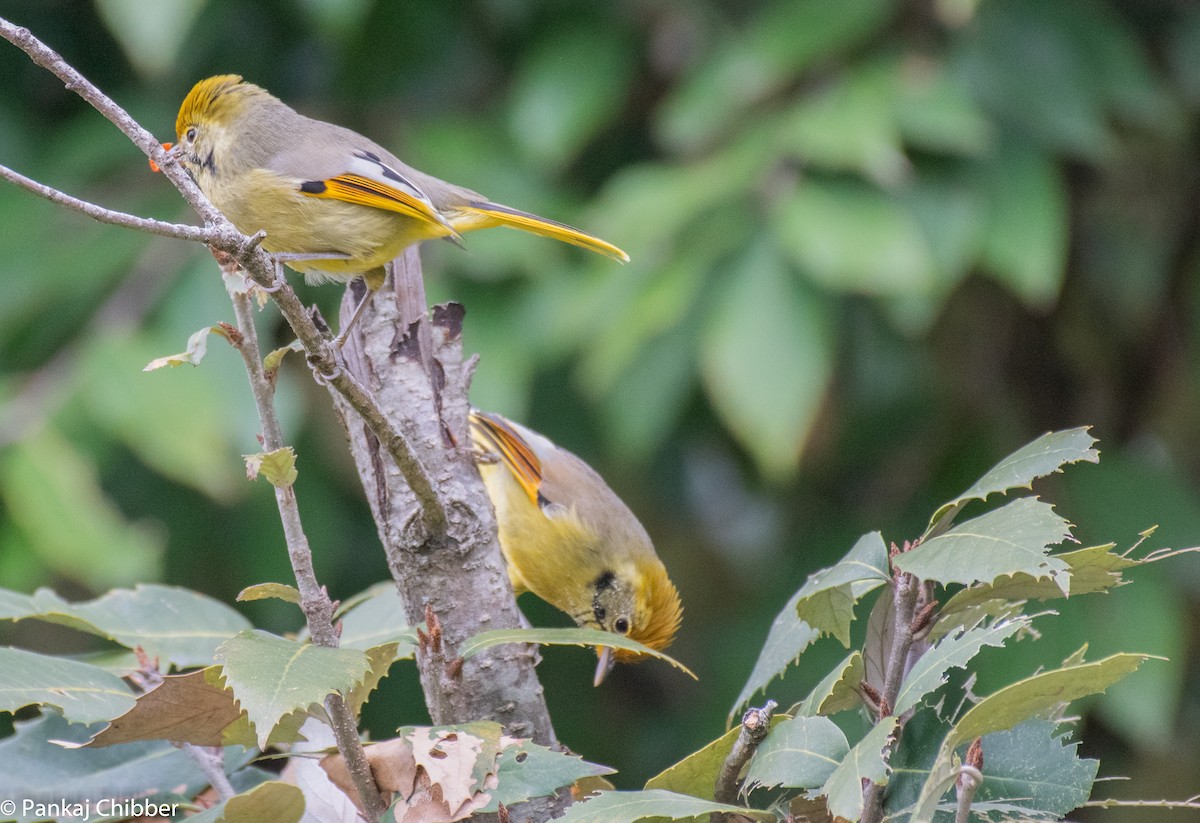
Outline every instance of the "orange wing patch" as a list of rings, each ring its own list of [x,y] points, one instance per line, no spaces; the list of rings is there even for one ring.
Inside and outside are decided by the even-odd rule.
[[[404,191],[369,178],[353,174],[344,174],[321,181],[311,181],[301,184],[300,191],[307,196],[336,199],[342,201],[395,212],[442,227],[452,232],[444,217],[429,204]]]
[[[542,506],[546,501],[541,495],[542,469],[540,460],[521,436],[505,419],[497,415],[472,410],[469,421],[476,440],[484,445],[501,460],[511,472],[535,505]]]

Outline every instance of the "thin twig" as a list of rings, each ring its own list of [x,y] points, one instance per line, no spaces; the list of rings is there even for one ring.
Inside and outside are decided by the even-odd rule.
[[[16,185],[53,202],[84,214],[100,222],[133,229],[170,238],[208,243],[213,238],[208,228],[166,222],[150,218],[143,218],[103,207],[79,199],[27,177],[5,166],[0,164],[0,177]]]
[[[211,204],[188,174],[174,158],[168,156],[156,139],[120,107],[29,31],[0,17],[0,35],[26,53],[36,63],[59,77],[69,89],[84,99],[115,125],[160,166],[163,173],[204,220],[208,245],[233,256],[258,285],[274,290],[272,296],[284,317],[304,346],[310,362],[326,383],[342,394],[391,456],[420,504],[425,528],[432,534],[444,534],[448,521],[443,501],[407,440],[390,422],[367,391],[341,367],[339,354],[322,335],[296,294],[286,282],[278,285],[274,262],[257,247],[261,237],[247,238]],[[109,222],[120,222],[121,215],[93,204],[88,204],[99,213],[108,212]],[[70,198],[63,193],[50,189],[57,197]]]
[[[767,735],[771,727],[771,715],[777,706],[775,700],[769,700],[762,708],[750,708],[743,716],[739,734],[729,754],[723,763],[715,782],[713,799],[718,803],[731,804],[736,802],[742,786],[740,778],[742,770]],[[722,813],[712,813],[710,823],[720,823],[733,817]]]
[[[311,550],[303,528],[293,485],[275,485],[275,495],[287,546],[310,636],[316,645],[338,647],[338,637],[333,625],[334,607],[325,589],[318,582],[313,568]],[[273,388],[265,375],[254,320],[254,311],[251,299],[247,294],[232,294],[232,299],[239,335],[236,346],[243,358],[262,427],[262,445],[267,452],[275,451],[284,447],[282,432],[275,409]],[[368,820],[378,821],[387,808],[380,796],[358,735],[355,717],[340,693],[327,695],[325,703],[339,751],[343,756]]]
[[[970,816],[970,811],[976,794],[983,782],[983,760],[982,737],[976,737],[969,747],[963,764],[956,782],[958,800],[955,823],[968,823]]]
[[[227,800],[233,797],[238,793],[226,774],[220,748],[201,746],[189,743],[175,744],[190,756],[198,765],[221,801]]]

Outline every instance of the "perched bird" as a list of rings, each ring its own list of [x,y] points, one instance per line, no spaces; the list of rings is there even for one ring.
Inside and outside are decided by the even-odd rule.
[[[680,624],[682,611],[679,596],[641,523],[590,465],[538,434],[496,414],[473,411],[469,421],[475,447],[483,454],[478,467],[496,512],[500,541],[515,592],[530,591],[570,615],[578,625],[625,635],[659,651],[671,644]],[[636,660],[637,653],[601,647],[595,681],[598,686],[616,661]]]
[[[287,255],[287,264],[316,282],[362,277],[369,290],[343,335],[384,280],[384,265],[412,244],[434,237],[458,241],[461,233],[503,225],[560,240],[627,262],[629,257],[618,247],[564,224],[490,201],[474,191],[446,182],[409,167],[379,145],[349,129],[303,116],[261,87],[243,81],[239,75],[219,75],[198,82],[183,100],[176,121],[177,141],[168,153],[181,161],[213,204],[245,235],[265,231],[264,250]]]

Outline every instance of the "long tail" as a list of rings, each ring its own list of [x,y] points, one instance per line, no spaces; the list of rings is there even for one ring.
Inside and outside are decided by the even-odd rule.
[[[510,227],[575,245],[606,256],[623,263],[629,262],[629,256],[623,250],[608,242],[565,224],[499,204],[486,201],[478,201],[456,207],[455,214],[450,217],[451,224],[460,232],[497,226]]]

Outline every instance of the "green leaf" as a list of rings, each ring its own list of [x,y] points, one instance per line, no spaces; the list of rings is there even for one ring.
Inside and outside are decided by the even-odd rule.
[[[746,774],[743,792],[748,793],[758,787],[770,788],[780,786],[792,788],[811,788],[823,785],[848,753],[850,748],[845,736],[833,722],[825,717],[798,717],[786,720],[770,731],[753,756]]]
[[[713,799],[715,783],[719,773],[741,732],[740,723],[712,742],[647,781],[645,789],[660,789],[709,800]],[[770,720],[771,729],[789,718],[775,714]]]
[[[295,340],[290,344],[283,347],[272,350],[263,360],[263,365],[264,373],[268,380],[274,380],[282,364],[284,357],[290,352],[296,352],[298,353],[303,351],[303,345],[299,340]]]
[[[996,128],[972,97],[970,90],[960,77],[936,59],[923,54],[905,59],[895,73],[894,93],[891,102],[897,126],[907,143],[928,151],[974,157],[982,155],[996,144]]]
[[[863,596],[891,579],[888,570],[888,550],[879,532],[871,532],[861,537],[844,558],[835,565],[811,575],[799,592],[796,608],[798,617],[823,633],[832,634],[848,647],[850,642],[849,631],[855,604]]]
[[[296,455],[293,448],[289,446],[269,452],[244,455],[247,471],[247,477],[252,481],[260,475],[277,488],[287,488],[293,485],[297,477],[297,471],[295,467]]]
[[[216,653],[227,684],[255,727],[260,748],[264,748],[272,730],[287,715],[321,705],[329,693],[351,693],[370,673],[370,663],[366,654],[360,650],[327,648],[285,639],[262,631],[243,631],[221,644]]]
[[[733,813],[768,823],[777,820],[773,814],[743,807],[722,804],[659,789],[639,791],[610,791],[602,792],[582,802],[574,803],[559,820],[563,823],[632,823],[647,818],[662,818],[673,820],[700,816],[716,812]]]
[[[544,645],[569,645],[613,648],[635,652],[663,660],[695,679],[695,674],[685,666],[669,656],[622,635],[589,628],[520,628],[493,630],[482,632],[468,639],[460,649],[461,658],[467,659],[490,647],[512,643],[524,643]]]
[[[1040,673],[1016,682],[990,695],[968,709],[953,727],[942,743],[930,774],[922,788],[909,823],[932,823],[934,813],[941,798],[950,787],[955,777],[953,754],[958,747],[978,737],[1011,728],[1030,718],[1061,707],[1080,697],[1105,691],[1111,685],[1139,668],[1150,657],[1146,655],[1122,653],[1091,663],[1085,663]]]
[[[780,202],[771,225],[779,246],[800,271],[826,289],[878,296],[899,296],[930,293],[936,280],[935,263],[922,227],[902,201],[866,184],[847,181],[826,181],[816,178],[806,178],[795,189],[790,197]]]
[[[800,654],[813,642],[819,638],[820,633],[797,616],[796,606],[801,593],[799,590],[788,602],[774,620],[751,673],[729,713],[726,723],[731,723],[735,714],[759,691],[763,689],[777,676],[782,676],[786,669],[799,658]]]
[[[500,803],[508,807],[532,798],[551,795],[562,787],[572,785],[582,778],[611,774],[617,771],[606,766],[590,763],[565,752],[557,752],[525,739],[504,748],[500,753],[496,766],[497,787],[491,790],[492,800],[480,812],[493,812]]]
[[[1082,461],[1098,463],[1100,453],[1093,447],[1097,440],[1088,434],[1088,426],[1045,434],[1002,459],[961,495],[941,506],[933,516],[924,537],[928,538],[937,530],[944,530],[966,503],[975,500],[984,501],[993,493],[1004,493],[1015,488],[1031,489],[1033,480],[1061,471],[1064,466]]]
[[[159,576],[164,537],[141,523],[130,522],[102,490],[94,463],[49,424],[0,453],[0,496],[5,500],[5,511],[42,563],[64,577],[101,588]]]
[[[1052,158],[1016,141],[1006,141],[987,171],[983,183],[988,199],[988,215],[982,238],[981,261],[982,266],[1035,310],[1047,311],[1056,299],[1065,276],[1069,226],[1068,193],[1060,171]]]
[[[1011,729],[990,734],[982,738],[986,777],[975,798],[982,802],[1005,802],[1017,806],[1028,814],[1039,813],[1062,816],[1083,805],[1089,799],[1100,761],[1078,758],[1079,743],[1068,743],[1052,721],[1035,719],[1023,723]]]
[[[870,36],[886,20],[894,5],[888,0],[864,0],[849,4],[834,0],[776,0],[764,8],[740,30],[718,38],[721,45],[717,52],[699,63],[697,71],[680,86],[661,109],[658,131],[664,142],[678,150],[693,151],[711,144],[722,132],[738,125],[746,111],[783,87],[819,60],[841,51]]]
[[[88,727],[70,724],[59,715],[51,712],[32,720],[14,721],[15,733],[0,741],[0,797],[43,803],[91,803],[94,814],[98,798],[137,798],[162,802],[178,802],[194,796],[209,783],[188,753],[162,741],[134,743],[107,749],[69,749],[61,743],[84,743],[92,733]],[[20,821],[42,821],[50,815],[36,813],[17,816]]]
[[[251,626],[246,619],[223,603],[188,589],[154,584],[142,584],[131,590],[115,589],[92,601],[70,604],[48,590],[40,590],[30,597],[0,590],[0,618],[17,619],[36,618],[107,638],[131,649],[140,646],[151,659],[158,659],[164,665],[186,668],[212,664],[214,651],[220,643]]]
[[[982,583],[960,590],[940,609],[931,637],[939,636],[959,626],[969,625],[976,615],[986,613],[997,613],[1011,603],[1032,600],[1049,600],[1064,597],[1064,592],[1054,581],[1035,578],[1026,574],[1003,575],[989,583]],[[1115,544],[1104,544],[1054,555],[1069,566],[1071,596],[1105,591],[1126,584],[1121,572],[1200,549],[1155,552],[1141,559],[1130,557],[1132,549],[1120,554],[1113,552]]]
[[[620,107],[632,79],[635,62],[628,43],[612,29],[576,25],[545,32],[523,56],[521,65],[511,83],[512,99],[508,108],[508,126],[514,142],[534,164],[558,170],[576,157],[599,130],[607,126]]]
[[[278,781],[266,781],[219,804],[187,818],[190,823],[259,823],[268,819],[274,823],[299,823],[305,812],[305,800],[303,792],[298,786]]]
[[[184,45],[194,22],[206,4],[206,0],[166,0],[155,5],[155,14],[147,15],[145,6],[136,0],[97,0],[96,6],[109,31],[121,46],[126,55],[139,72],[147,76],[166,75],[175,64],[180,50]]]
[[[861,817],[863,809],[863,781],[868,780],[883,786],[887,783],[888,766],[882,755],[883,750],[889,743],[897,722],[895,715],[881,719],[848,753],[819,790],[812,793],[826,797],[829,813],[855,822]]]
[[[899,555],[892,561],[895,566],[924,580],[934,580],[943,584],[954,583],[972,584],[978,581],[991,582],[1004,575],[1024,573],[1037,578],[1050,577],[1065,593],[1069,593],[1070,581],[1067,562],[1047,554],[1048,548],[1070,537],[1070,525],[1055,513],[1050,505],[1033,498],[1020,498],[1002,507],[961,524],[947,532],[929,539],[910,551]]]
[[[339,644],[341,648],[368,649],[388,643],[399,643],[398,657],[411,658],[415,650],[416,632],[408,623],[403,603],[394,584],[389,582],[379,587],[373,587],[367,597],[354,604],[340,616],[342,627]]]
[[[907,171],[909,164],[902,151],[901,138],[893,112],[892,98],[895,94],[899,67],[892,59],[850,66],[844,76],[833,78],[830,84],[805,97],[790,111],[783,115],[779,133],[781,148],[814,166],[835,171],[856,171],[880,185],[896,184]]]
[[[69,722],[84,724],[108,720],[125,712],[134,705],[134,695],[120,678],[100,668],[84,663],[9,647],[0,647],[0,711],[14,712],[27,705],[49,705],[58,708]]]
[[[277,583],[269,582],[254,585],[243,589],[237,596],[237,602],[243,602],[270,599],[277,599],[290,603],[298,605],[301,601],[300,593],[294,586]]]
[[[897,694],[894,713],[899,716],[914,708],[925,697],[934,692],[946,682],[950,668],[964,668],[984,646],[1002,646],[1007,639],[1030,624],[1028,619],[1016,619],[996,623],[985,628],[976,628],[963,631],[956,635],[945,637],[920,657],[905,677]]]
[[[793,474],[825,395],[832,372],[833,346],[824,305],[797,286],[777,252],[763,241],[755,244],[728,274],[702,330],[700,365],[702,378],[713,405],[739,442],[749,451],[762,471],[778,481]]]
[[[186,364],[194,366],[198,366],[205,356],[207,347],[207,338],[210,333],[215,333],[228,339],[228,334],[223,326],[215,325],[201,329],[190,336],[185,351],[181,353],[157,358],[151,361],[142,371],[149,372],[168,367],[172,368]]]
[[[830,715],[858,707],[862,701],[858,691],[859,685],[865,678],[864,660],[861,652],[854,651],[815,686],[804,700],[791,708],[787,713],[793,716]]]

